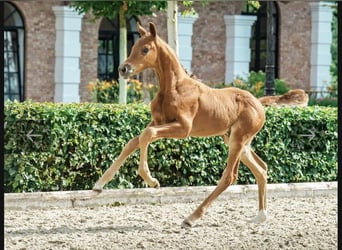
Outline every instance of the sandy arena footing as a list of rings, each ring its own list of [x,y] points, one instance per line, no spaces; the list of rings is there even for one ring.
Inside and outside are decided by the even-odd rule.
[[[245,222],[257,214],[257,196],[255,186],[232,186],[212,205],[202,219],[198,220],[191,229],[182,229],[180,226],[184,218],[196,208],[213,187],[174,188],[122,190],[108,190],[90,199],[91,191],[9,194],[5,194],[4,228],[5,232],[5,249],[142,249],[269,249],[337,249],[337,182],[328,183],[270,184],[268,194],[268,207],[269,219],[264,223],[256,225]]]

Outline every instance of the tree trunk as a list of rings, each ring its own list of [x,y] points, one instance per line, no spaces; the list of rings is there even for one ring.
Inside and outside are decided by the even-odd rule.
[[[120,36],[119,45],[119,60],[121,64],[127,57],[127,31],[126,16],[125,14],[127,9],[127,5],[125,1],[120,9],[119,14],[119,19],[120,31],[119,38]],[[127,87],[126,80],[119,76],[119,103],[122,104],[126,104],[127,102]]]

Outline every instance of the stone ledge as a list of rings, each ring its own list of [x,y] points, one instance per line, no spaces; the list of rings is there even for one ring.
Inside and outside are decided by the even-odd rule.
[[[106,205],[133,204],[147,204],[160,203],[164,204],[177,202],[181,203],[202,201],[210,192],[214,190],[215,186],[202,186],[198,187],[165,187],[157,190],[151,188],[125,189],[105,190],[101,193],[97,193],[90,190],[80,191],[41,192],[27,193],[6,193],[4,196],[4,209],[39,209],[55,207],[63,208],[84,207],[88,206],[90,207]],[[337,194],[337,182],[316,182],[314,183],[269,184],[267,194],[268,198],[275,197],[311,197],[319,195]],[[232,185],[217,198],[222,199],[257,198],[257,185]]]

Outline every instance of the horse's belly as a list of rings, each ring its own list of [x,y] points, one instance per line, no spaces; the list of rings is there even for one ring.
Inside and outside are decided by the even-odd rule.
[[[190,131],[190,136],[202,137],[207,136],[212,136],[223,135],[229,130],[230,126],[229,121],[224,119],[217,119],[213,118],[201,119],[199,118],[194,120],[191,132]]]

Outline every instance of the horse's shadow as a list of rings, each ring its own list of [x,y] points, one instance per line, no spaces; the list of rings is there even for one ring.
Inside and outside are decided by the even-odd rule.
[[[53,228],[46,229],[42,228],[43,229],[35,228],[31,228],[15,230],[5,230],[7,235],[16,236],[24,235],[41,234],[70,234],[80,232],[92,233],[105,232],[112,232],[123,233],[137,231],[156,231],[150,226],[118,226],[112,225],[114,226],[106,226],[84,227],[86,228],[77,227],[61,226]]]

